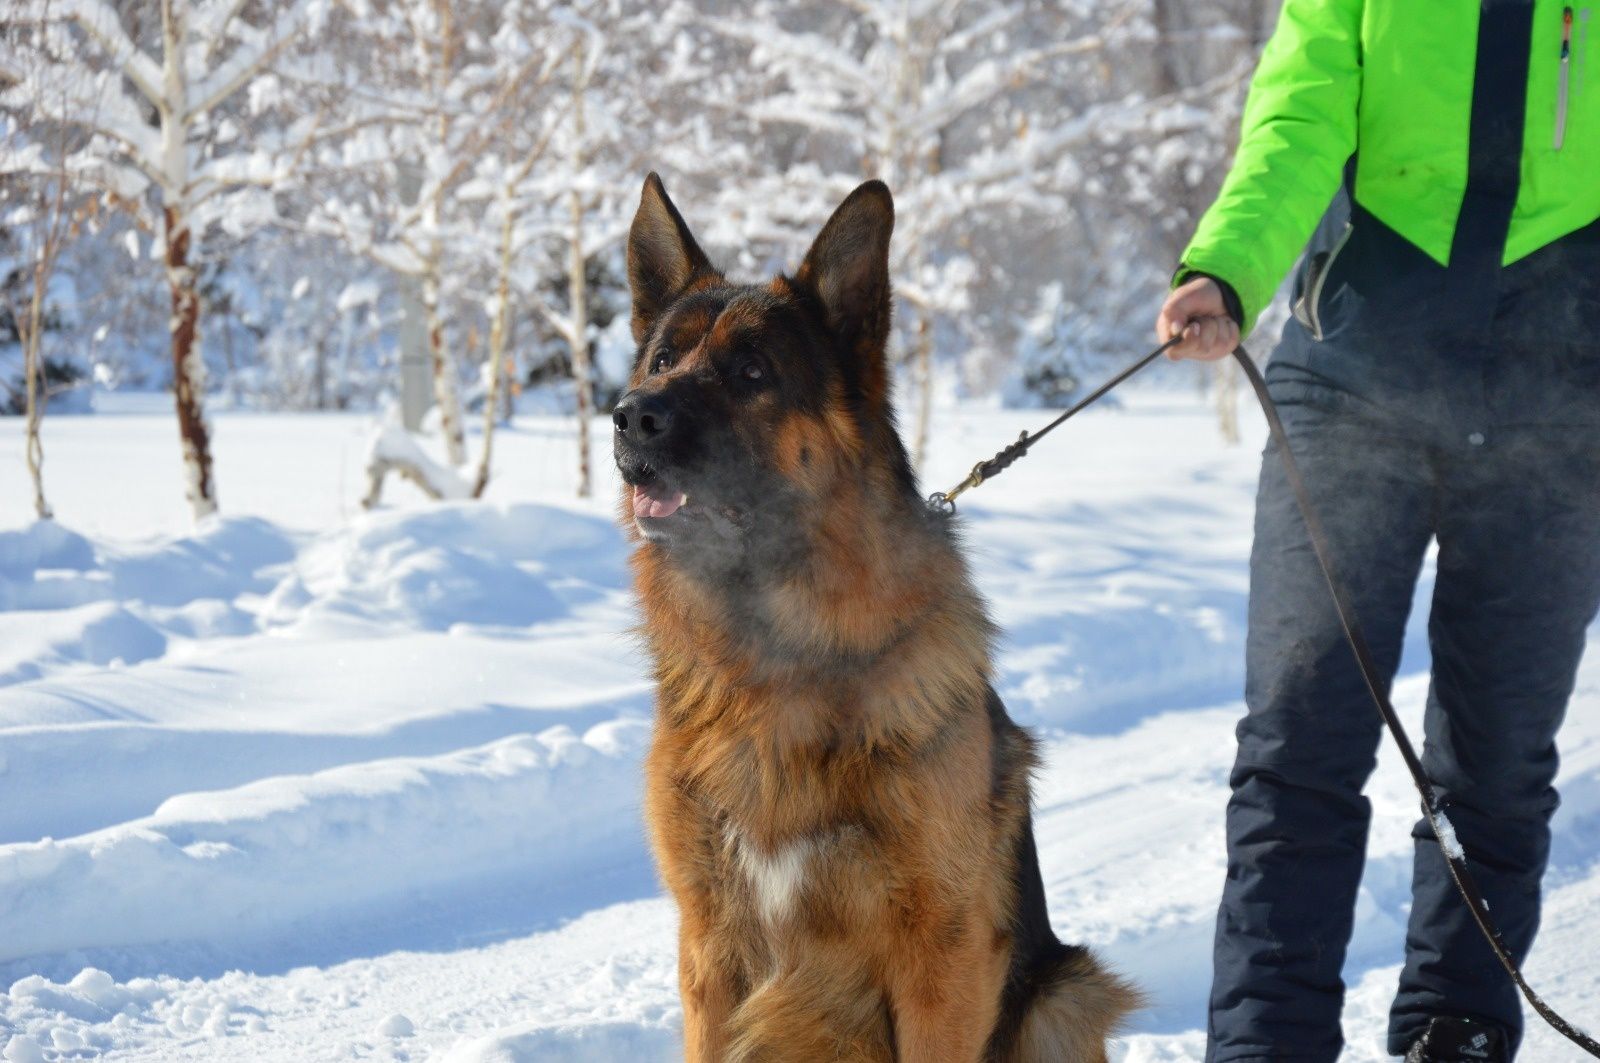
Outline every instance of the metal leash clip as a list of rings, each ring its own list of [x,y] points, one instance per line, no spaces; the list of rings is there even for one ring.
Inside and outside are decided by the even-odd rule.
[[[947,492],[935,492],[929,496],[927,500],[929,507],[946,516],[952,516],[956,513],[955,498],[965,491],[982,483],[985,479],[984,472],[987,461],[981,461],[975,464],[967,477]]]
[[[955,498],[967,490],[978,486],[1006,468],[1027,450],[1033,439],[1025,429],[1016,441],[1000,451],[992,458],[976,463],[967,477],[947,492],[933,492],[926,501],[929,508],[947,517],[956,514]]]

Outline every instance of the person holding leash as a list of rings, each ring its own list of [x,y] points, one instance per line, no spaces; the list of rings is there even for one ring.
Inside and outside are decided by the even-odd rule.
[[[1186,251],[1156,325],[1160,340],[1183,336],[1171,357],[1221,359],[1247,334],[1302,248],[1288,321],[1265,373],[1306,478],[1323,511],[1339,568],[1381,666],[1392,679],[1426,550],[1437,539],[1437,572],[1427,624],[1432,663],[1423,758],[1491,908],[1519,962],[1533,945],[1555,808],[1556,740],[1600,593],[1600,24],[1600,0],[1499,0],[1426,4],[1389,0],[1287,0],[1251,85],[1234,165]],[[1340,629],[1280,462],[1267,454],[1260,479],[1251,567],[1246,699],[1227,813],[1228,869],[1217,923],[1207,1063],[1335,1062],[1341,1050],[1342,967],[1353,924],[1371,813],[1361,790],[1375,765],[1381,727]],[[1453,888],[1434,833],[1417,824],[1405,961],[1389,1020],[1388,1051],[1412,1061],[1510,1061],[1522,1036],[1520,1000]]]

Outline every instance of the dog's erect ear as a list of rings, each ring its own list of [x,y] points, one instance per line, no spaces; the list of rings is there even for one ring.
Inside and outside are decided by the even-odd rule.
[[[642,344],[659,316],[696,276],[716,273],[709,261],[694,239],[682,217],[669,198],[658,175],[652,171],[645,180],[640,203],[631,227],[627,251],[627,266],[632,295],[632,330],[636,343]]]
[[[796,282],[807,286],[820,298],[829,326],[858,358],[863,387],[869,398],[881,399],[887,394],[887,372],[885,352],[890,322],[889,244],[894,224],[893,196],[884,183],[875,179],[861,185],[839,206],[820,232],[795,276]]]

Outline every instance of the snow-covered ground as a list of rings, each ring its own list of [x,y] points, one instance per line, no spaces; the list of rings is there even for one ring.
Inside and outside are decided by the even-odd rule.
[[[570,425],[531,417],[497,439],[498,477],[485,504],[429,505],[398,483],[379,513],[359,510],[365,417],[226,413],[217,418],[217,476],[225,518],[196,532],[188,527],[170,410],[161,402],[100,402],[100,414],[48,423],[46,474],[60,526],[27,524],[20,429],[0,441],[0,1044],[12,1062],[108,1055],[127,1060],[676,1060],[674,914],[655,881],[637,817],[639,760],[648,735],[649,690],[635,641],[609,471],[596,503],[570,502]],[[1064,938],[1092,943],[1152,992],[1154,1003],[1116,1058],[1125,1062],[1199,1060],[1213,912],[1222,877],[1221,814],[1239,699],[1250,509],[1263,429],[1252,415],[1245,446],[1223,447],[1207,410],[1182,398],[1149,394],[1075,422],[964,507],[979,580],[1006,632],[999,680],[1012,712],[1046,739],[1035,821],[1053,918]],[[1557,1007],[1599,1024],[1600,976],[1589,946],[1600,919],[1600,656],[1584,668],[1564,744],[1563,794],[1546,924],[1529,973]],[[1392,753],[1370,788],[1378,815],[1349,968],[1348,1060],[1376,1061],[1403,933],[1414,798]],[[931,463],[935,487],[953,480],[1039,415],[946,410]],[[1396,698],[1413,722],[1419,717],[1427,662],[1419,612]],[[1536,1027],[1524,1058],[1549,1063],[1582,1058]]]

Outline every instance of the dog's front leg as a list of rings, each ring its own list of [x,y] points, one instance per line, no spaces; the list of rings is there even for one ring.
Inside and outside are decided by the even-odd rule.
[[[730,1017],[738,1002],[738,987],[732,973],[734,963],[719,945],[716,931],[708,911],[685,903],[680,900],[679,965],[680,991],[684,1017],[684,1063],[723,1063],[727,1056]]]
[[[889,966],[889,989],[899,1063],[978,1063],[997,1016],[1007,957],[973,904],[954,907],[940,905],[918,911],[899,944]]]
[[[723,1063],[727,1055],[729,1019],[741,996],[739,977],[742,968],[733,947],[736,939],[726,924],[727,913],[718,906],[717,824],[674,781],[677,775],[669,747],[658,743],[646,764],[645,812],[660,872],[679,909],[679,981],[684,1020],[684,1055],[686,1063]]]

